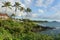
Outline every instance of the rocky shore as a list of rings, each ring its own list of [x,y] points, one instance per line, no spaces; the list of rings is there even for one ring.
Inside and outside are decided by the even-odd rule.
[[[46,27],[38,25],[36,27],[35,25],[31,31],[35,32],[39,32],[48,30],[57,29],[53,27],[44,26]]]

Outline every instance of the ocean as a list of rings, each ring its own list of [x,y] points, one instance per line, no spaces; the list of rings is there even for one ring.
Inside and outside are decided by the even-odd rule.
[[[44,26],[52,27],[56,28],[56,29],[43,31],[39,33],[48,34],[60,34],[60,22],[45,22],[43,23],[39,23],[39,25]]]

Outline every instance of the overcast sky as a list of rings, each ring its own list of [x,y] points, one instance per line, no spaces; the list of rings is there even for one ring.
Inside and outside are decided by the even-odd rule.
[[[10,1],[13,5],[15,1],[16,3],[16,1],[21,3],[22,5],[22,6],[26,7],[30,7],[32,10],[32,19],[39,20],[43,20],[41,19],[46,20],[56,20],[60,21],[60,0],[0,0],[0,4],[1,6],[1,2],[8,1]],[[9,11],[7,12],[12,12],[10,11]],[[19,15],[18,13],[17,15]],[[1,8],[0,7],[0,9],[1,9]],[[2,10],[3,10],[3,9],[2,8]],[[14,12],[14,11],[13,10],[13,12]]]

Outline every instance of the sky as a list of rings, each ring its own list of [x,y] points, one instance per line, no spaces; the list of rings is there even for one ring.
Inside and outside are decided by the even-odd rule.
[[[37,20],[52,20],[56,21],[54,20],[60,21],[60,0],[0,0],[0,4],[1,7],[2,3],[1,2],[8,1],[10,1],[13,5],[15,1],[16,2],[20,2],[21,3],[23,7],[27,8],[28,7],[32,9],[31,15],[32,14],[30,18],[30,19]],[[11,13],[15,11],[13,9],[12,12],[10,11],[12,10],[8,11],[8,13]],[[0,9],[3,10],[4,9],[0,7]],[[19,13],[17,15],[21,16]],[[21,15],[23,15],[27,14],[25,13],[23,14]],[[0,11],[2,12],[4,11]],[[19,11],[18,10],[18,12],[19,12]]]

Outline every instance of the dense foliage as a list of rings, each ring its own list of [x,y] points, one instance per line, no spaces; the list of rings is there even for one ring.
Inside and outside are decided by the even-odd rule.
[[[31,30],[35,24],[33,23],[35,22],[19,22],[11,19],[9,20],[0,20],[0,40],[60,40],[60,36],[55,36],[57,37],[54,36],[46,35],[33,32]]]

